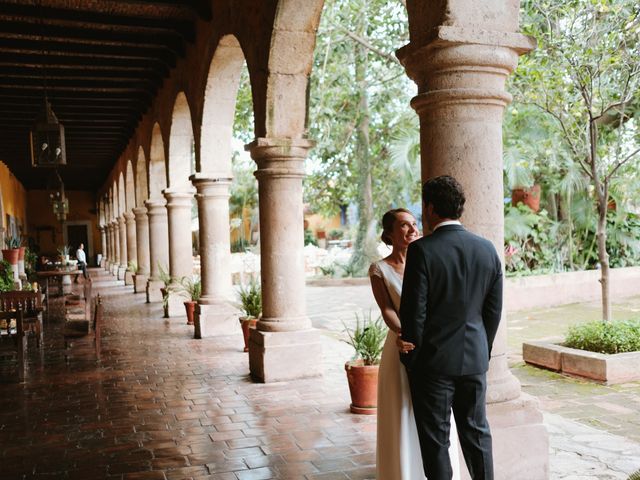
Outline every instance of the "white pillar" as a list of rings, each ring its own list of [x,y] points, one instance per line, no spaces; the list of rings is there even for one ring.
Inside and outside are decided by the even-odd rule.
[[[170,272],[173,282],[180,282],[183,277],[191,277],[193,273],[193,265],[191,219],[193,192],[177,191],[166,189],[163,193],[167,201],[169,244],[169,258]],[[169,317],[186,315],[183,303],[185,300],[184,296],[171,292],[169,296]]]
[[[133,272],[129,270],[129,265],[131,262],[138,263],[137,254],[136,229],[135,218],[133,213],[127,212],[123,214],[125,219],[126,229],[127,251],[127,266],[124,279],[125,281],[125,285],[133,285]]]
[[[199,230],[202,295],[196,308],[195,329],[195,338],[201,338],[218,335],[226,335],[238,328],[238,311],[232,304],[233,298],[231,276],[229,205],[231,178],[217,178],[198,173],[189,177],[197,191]]]
[[[120,250],[118,271],[117,276],[118,280],[124,280],[125,273],[127,268],[127,235],[126,222],[123,214],[117,219],[118,223],[119,243],[119,250]]]
[[[105,267],[108,259],[108,250],[107,239],[106,228],[104,225],[100,225],[99,227],[101,242],[101,247],[102,259],[98,267]]]
[[[450,26],[440,26],[434,30],[435,37],[422,45],[410,44],[398,51],[398,55],[409,75],[418,84],[418,94],[410,103],[420,117],[422,180],[445,174],[455,176],[465,189],[467,200],[462,222],[471,231],[491,240],[501,255],[504,248],[502,135],[503,110],[512,98],[505,88],[505,81],[517,64],[518,55],[532,49],[532,42],[528,37],[515,33],[482,31]],[[501,324],[494,343],[488,378],[487,402],[494,443],[494,454],[497,479],[543,479],[548,477],[548,438],[535,398],[521,393],[519,382],[509,369],[507,362],[506,318]]]
[[[134,277],[134,293],[145,293],[146,287],[150,272],[149,234],[149,225],[147,213],[147,209],[143,207],[134,208],[136,234],[137,252],[138,270]]]
[[[120,249],[120,241],[119,224],[117,218],[112,221],[112,231],[114,251],[114,261],[111,265],[111,273],[117,277],[120,263],[120,258],[121,254]]]
[[[313,144],[309,140],[259,138],[246,147],[259,167],[255,174],[259,184],[260,239],[261,251],[261,282],[263,312],[256,329],[251,331],[249,347],[250,373],[256,381],[271,382],[321,375],[321,343],[306,314],[305,287],[302,180],[304,176],[304,160]]]
[[[162,296],[160,290],[164,285],[160,278],[160,267],[168,273],[169,267],[168,238],[168,229],[166,203],[164,199],[154,199],[145,201],[148,216],[149,230],[150,274],[149,280],[147,284],[147,302],[157,302],[162,301]]]

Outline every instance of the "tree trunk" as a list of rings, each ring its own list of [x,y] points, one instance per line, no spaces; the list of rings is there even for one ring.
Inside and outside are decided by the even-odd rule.
[[[600,280],[602,296],[602,315],[603,321],[607,322],[611,321],[610,277],[609,258],[606,248],[607,232],[606,230],[607,226],[608,182],[605,177],[603,182],[597,167],[598,163],[597,154],[597,144],[598,136],[597,127],[594,120],[591,120],[589,125],[590,143],[590,153],[591,157],[590,161],[591,171],[594,183],[598,214],[598,220],[597,224],[596,235],[601,276]]]
[[[376,223],[374,218],[372,184],[372,170],[370,150],[369,128],[370,116],[368,100],[368,86],[367,77],[368,63],[367,58],[368,50],[360,44],[355,45],[355,83],[358,89],[359,102],[358,107],[358,120],[356,126],[356,150],[358,169],[358,189],[357,198],[359,219],[353,255],[351,261],[352,269],[356,272],[361,272],[365,270],[370,262],[377,256]],[[359,34],[365,36],[367,25],[366,21],[367,15],[363,12]]]

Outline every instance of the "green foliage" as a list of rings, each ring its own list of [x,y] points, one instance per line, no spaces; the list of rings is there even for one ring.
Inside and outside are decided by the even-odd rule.
[[[356,328],[350,329],[343,323],[349,339],[344,341],[351,345],[355,351],[355,359],[361,359],[365,365],[375,365],[379,364],[388,329],[383,322],[381,315],[375,320],[371,320],[371,310],[361,315],[356,314]]]
[[[249,241],[241,237],[236,240],[235,239],[232,243],[231,241],[230,249],[232,253],[242,253],[246,251],[250,246],[250,245]]]
[[[71,246],[69,245],[63,245],[57,249],[58,254],[62,257],[67,256],[69,255],[71,250]]]
[[[565,341],[564,345],[568,347],[589,351],[610,354],[629,352],[640,351],[640,320],[622,321],[608,322],[596,321],[581,325],[570,327]]]
[[[128,263],[128,270],[134,274],[136,274],[138,270],[138,265],[136,261],[132,260],[131,259]]]
[[[304,232],[304,245],[311,245],[318,246],[317,240],[315,238],[312,231],[309,229],[305,229]]]
[[[258,318],[260,317],[262,310],[262,306],[261,289],[259,283],[254,279],[253,279],[246,285],[241,285],[238,293],[241,306],[247,317]]]
[[[329,265],[325,266],[320,266],[319,268],[323,276],[334,277],[336,273],[336,269],[334,265]]]
[[[202,287],[201,280],[198,276],[192,277],[185,276],[181,278],[179,283],[170,285],[169,288],[171,292],[174,292],[187,298],[191,301],[196,301],[196,302],[200,299],[202,292]]]
[[[15,235],[13,236],[6,236],[5,239],[5,245],[7,249],[16,249],[20,247],[22,243],[22,239],[21,239],[20,235]]]
[[[0,292],[10,291],[14,289],[14,277],[12,268],[10,264],[5,260],[0,260]]]
[[[163,282],[166,289],[172,282],[172,278],[164,267],[159,263],[158,264],[159,276],[159,280]]]
[[[25,272],[29,278],[34,275],[36,271],[37,255],[32,249],[27,247],[25,251]]]
[[[328,232],[328,240],[339,240],[343,238],[344,238],[344,230],[338,229],[333,229]]]
[[[343,264],[341,264],[337,265],[341,268],[343,272],[343,277],[350,277],[363,276],[360,274],[364,273],[358,268],[358,266],[351,262]]]

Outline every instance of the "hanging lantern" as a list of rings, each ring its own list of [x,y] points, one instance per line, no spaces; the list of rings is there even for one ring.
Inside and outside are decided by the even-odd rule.
[[[58,120],[51,107],[50,103],[45,98],[44,109],[36,119],[34,126],[30,134],[32,167],[55,167],[61,165],[66,165],[66,156],[64,127]]]
[[[58,221],[63,222],[65,221],[69,212],[69,203],[67,197],[66,199],[64,184],[58,170],[56,169],[48,181],[47,190],[49,190],[49,202]]]

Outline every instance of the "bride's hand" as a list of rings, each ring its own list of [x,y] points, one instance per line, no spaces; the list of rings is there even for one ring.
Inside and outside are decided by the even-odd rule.
[[[413,350],[415,347],[414,343],[403,341],[401,337],[401,332],[398,332],[396,341],[396,345],[400,352],[401,353],[408,353]]]

